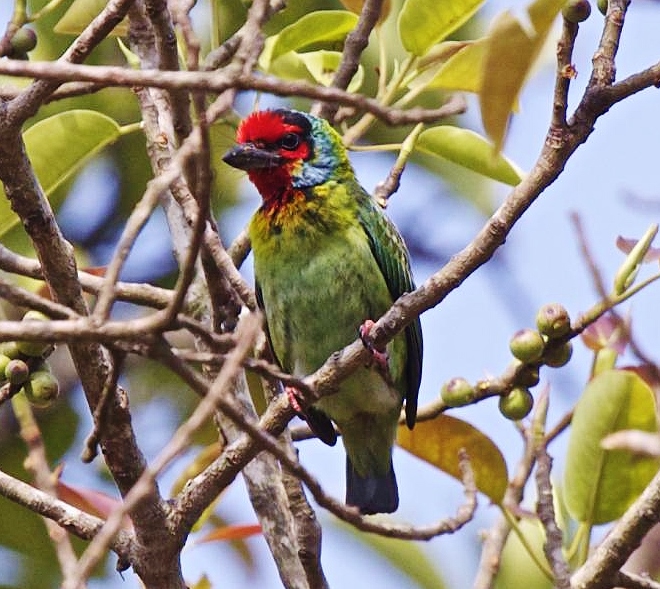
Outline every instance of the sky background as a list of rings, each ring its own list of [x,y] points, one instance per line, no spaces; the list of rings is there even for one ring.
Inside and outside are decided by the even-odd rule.
[[[521,219],[491,265],[480,269],[436,308],[423,315],[425,354],[420,406],[436,398],[443,382],[460,375],[471,381],[501,372],[509,362],[508,339],[517,329],[533,325],[536,311],[543,303],[561,302],[574,318],[598,301],[569,215],[580,214],[596,262],[610,282],[623,257],[614,244],[618,235],[637,239],[660,215],[659,173],[660,122],[657,91],[648,90],[617,105],[598,121],[595,132],[570,160],[564,172]],[[455,197],[442,180],[411,164],[404,175],[398,193],[392,197],[388,212],[411,242],[421,232],[442,260],[466,246],[485,221],[471,205]],[[331,587],[351,588],[372,585],[384,589],[412,588],[410,581],[348,533],[336,527],[326,512],[318,511],[324,527],[323,565]],[[402,502],[395,519],[425,524],[454,514],[462,499],[462,489],[457,483],[397,448],[394,459]],[[513,118],[504,152],[524,170],[530,169],[540,150],[548,124],[555,75],[552,49],[520,97],[521,112]],[[236,588],[248,586],[269,589],[281,586],[262,537],[248,540],[260,565],[251,575],[236,563],[235,552],[223,545],[187,546],[183,555],[184,572],[191,583],[205,571],[217,587]],[[456,535],[439,538],[420,546],[437,564],[450,587],[470,587],[478,561],[479,534],[498,514],[482,495],[477,518]],[[650,65],[658,55],[649,49],[656,47],[660,12],[657,3],[641,0],[631,4],[616,66],[618,79]],[[575,342],[574,360],[562,370],[542,370],[542,383],[551,386],[549,424],[553,424],[576,400],[589,373],[590,355],[580,342]],[[502,449],[511,471],[521,446],[514,426],[500,415],[495,399],[451,412],[485,431]],[[344,497],[344,453],[341,444],[332,449],[314,440],[299,444],[301,460],[335,497]],[[136,413],[136,431],[146,455],[153,458],[166,443],[169,429],[152,427],[154,423],[176,423],[177,415],[165,401],[156,398]],[[658,286],[650,287],[622,309],[631,309],[635,336],[645,350],[656,359],[660,341],[657,310]],[[73,232],[86,212],[84,195],[94,189],[96,208],[103,200],[99,193],[111,180],[103,163],[91,164],[60,218],[66,230]],[[591,18],[581,26],[573,60],[579,75],[572,85],[570,104],[574,107],[589,76],[591,59],[599,37],[603,18],[594,6]],[[150,276],[130,274],[133,268],[156,267],[165,262],[170,252],[160,246],[163,227],[155,221],[144,230],[140,257],[127,267],[127,277],[140,281]],[[392,156],[357,153],[350,156],[362,183],[369,191],[388,174]],[[221,222],[226,244],[238,233],[260,201],[256,191],[245,181],[242,202]],[[255,521],[240,481],[235,482],[222,500],[221,511],[238,524]],[[121,578],[114,574],[111,581],[91,581],[91,589],[131,589],[139,585],[130,570]],[[82,438],[67,459],[70,478],[82,485],[91,474],[76,466]],[[412,259],[418,284],[438,269],[436,265],[417,261]],[[559,477],[567,436],[563,436],[551,447]],[[483,9],[484,21],[512,2],[493,0]],[[474,99],[464,123],[481,132]],[[507,194],[507,186],[491,185],[498,202]],[[169,489],[176,469],[169,470],[163,478],[162,488]],[[6,23],[9,3],[0,3],[0,19]],[[12,577],[9,561],[2,574]],[[88,423],[78,429],[84,437]],[[250,277],[250,260],[244,272]]]

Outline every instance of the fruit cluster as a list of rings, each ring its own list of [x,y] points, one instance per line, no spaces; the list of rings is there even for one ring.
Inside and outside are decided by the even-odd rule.
[[[49,405],[59,396],[59,383],[51,371],[44,357],[51,348],[49,343],[35,341],[0,342],[0,384],[7,383],[16,388],[18,393],[22,391],[33,406],[44,407]],[[49,319],[44,314],[30,310],[25,315],[22,321],[39,321]]]
[[[555,303],[545,305],[538,311],[536,319],[536,329],[526,328],[515,333],[510,342],[510,349],[515,359],[512,369],[511,386],[506,393],[500,396],[499,405],[500,412],[510,420],[519,420],[528,415],[532,408],[534,400],[529,389],[539,383],[539,370],[541,366],[560,367],[568,363],[572,355],[572,343],[567,339],[571,328],[569,314],[563,306]],[[457,407],[473,403],[478,397],[476,388],[465,379],[458,377],[450,380],[443,386],[441,395],[444,403],[451,407]]]

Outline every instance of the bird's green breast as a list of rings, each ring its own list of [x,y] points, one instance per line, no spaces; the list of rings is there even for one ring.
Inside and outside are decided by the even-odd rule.
[[[371,251],[369,241],[358,219],[356,202],[341,185],[315,188],[324,192],[308,199],[301,193],[289,202],[286,210],[272,211],[261,209],[255,213],[250,225],[256,280],[260,287],[273,350],[283,368],[297,375],[306,375],[320,367],[330,355],[356,339],[358,327],[368,318],[377,319],[391,306],[392,299],[384,278]],[[404,394],[400,386],[390,388],[374,369],[360,369],[344,382],[339,394],[322,400],[321,407],[339,424],[345,412],[348,418],[361,410],[372,412],[380,404],[383,411],[398,411]],[[391,372],[395,383],[401,380],[406,358],[405,338],[398,336],[389,346]]]

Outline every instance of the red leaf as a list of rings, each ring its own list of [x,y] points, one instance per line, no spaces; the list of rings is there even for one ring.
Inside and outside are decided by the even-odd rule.
[[[60,480],[58,480],[56,490],[59,499],[66,502],[75,507],[103,519],[107,519],[110,513],[121,506],[121,501],[104,493],[83,487],[68,485]],[[124,527],[128,528],[131,526],[129,518],[125,518]]]
[[[248,524],[246,525],[234,525],[218,527],[214,529],[200,539],[195,542],[197,543],[206,543],[216,541],[241,540],[260,533],[262,532],[260,524]]]
[[[100,277],[104,277],[107,270],[107,266],[98,266],[96,267],[86,267],[82,269],[85,272],[92,275]]]
[[[584,344],[593,351],[598,351],[604,348],[609,348],[614,350],[619,354],[623,354],[629,341],[630,323],[629,317],[621,321],[614,314],[607,313],[586,328],[581,335]]]
[[[638,239],[625,238],[619,235],[616,240],[616,245],[619,250],[626,254],[630,253],[634,246],[638,243]],[[643,259],[643,263],[648,263],[653,261],[660,260],[660,248],[649,248]]]

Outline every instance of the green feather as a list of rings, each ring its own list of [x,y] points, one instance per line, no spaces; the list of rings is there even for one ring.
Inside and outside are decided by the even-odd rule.
[[[326,121],[293,111],[278,111],[269,115],[253,118],[245,134],[254,143],[233,149],[224,159],[233,165],[246,166],[265,200],[250,222],[249,232],[253,248],[258,301],[266,316],[268,339],[275,358],[284,370],[301,377],[318,369],[334,351],[340,350],[356,338],[358,328],[366,319],[379,319],[401,295],[414,289],[407,249],[393,224],[357,181],[339,136]],[[364,514],[395,510],[399,502],[391,457],[401,406],[405,398],[407,426],[414,426],[421,374],[422,336],[418,318],[387,344],[388,372],[386,376],[375,366],[360,367],[341,382],[338,393],[321,398],[305,415],[312,428],[326,444],[336,440],[331,420],[339,427],[347,454],[347,502],[358,506]],[[287,136],[287,145],[298,147],[303,141],[309,148],[310,157],[287,160],[286,148],[281,148],[272,127],[259,141],[259,121],[268,121],[277,128],[279,115],[287,125],[286,132],[300,128],[299,143]],[[286,162],[275,169],[276,162]]]
[[[356,189],[360,203],[359,218],[369,240],[372,252],[383,275],[394,301],[405,293],[414,291],[415,287],[411,271],[408,252],[400,235],[390,220],[382,213],[374,199],[358,184]],[[406,367],[406,424],[412,429],[416,420],[418,392],[421,381],[423,346],[421,324],[418,316],[405,330],[408,357]]]

